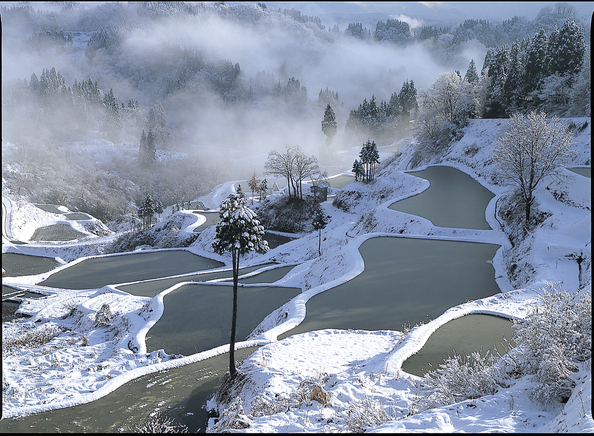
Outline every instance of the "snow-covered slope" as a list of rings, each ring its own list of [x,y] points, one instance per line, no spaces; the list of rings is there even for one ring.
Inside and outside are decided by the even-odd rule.
[[[405,359],[421,348],[433,331],[450,320],[471,313],[490,313],[523,319],[541,286],[552,279],[573,294],[578,289],[577,264],[568,255],[583,252],[581,291],[591,292],[591,180],[563,169],[563,179],[548,179],[536,192],[539,208],[552,213],[515,252],[531,271],[513,280],[505,269],[512,249],[495,216],[497,200],[512,188],[499,183],[491,156],[498,129],[506,120],[473,120],[465,130],[465,135],[438,159],[427,164],[450,165],[465,172],[496,194],[485,212],[493,231],[438,228],[422,217],[411,221],[410,216],[386,208],[391,203],[424,190],[428,184],[403,172],[409,168],[414,144],[406,145],[378,172],[376,184],[349,184],[343,190],[360,194],[361,201],[353,201],[341,210],[327,202],[322,205],[331,219],[324,232],[323,255],[317,256],[318,232],[306,234],[263,255],[246,256],[241,265],[275,261],[287,264],[300,264],[278,284],[300,287],[303,292],[263,320],[250,339],[237,346],[264,345],[239,368],[250,382],[237,387],[238,403],[225,413],[225,404],[210,403],[223,415],[219,427],[235,418],[249,425],[245,431],[331,431],[360,430],[389,432],[398,431],[592,431],[589,361],[572,377],[578,382],[568,403],[547,411],[541,410],[524,391],[532,383],[527,378],[491,396],[407,416],[410,401],[418,392],[418,378],[400,370]],[[453,307],[436,319],[409,332],[317,331],[276,341],[277,336],[298,324],[305,318],[305,303],[313,296],[362,273],[364,265],[357,248],[370,236],[395,235],[411,237],[462,240],[502,244],[493,261],[502,294]],[[20,350],[3,357],[5,389],[3,393],[3,417],[14,416],[87,402],[106,394],[139,375],[193,362],[225,352],[226,346],[178,359],[159,351],[146,355],[133,353],[128,344],[143,350],[143,337],[162,311],[162,298],[133,297],[110,286],[90,291],[55,290],[36,286],[48,274],[6,279],[5,284],[23,285],[55,296],[49,300],[32,300],[20,310],[50,326],[58,326],[74,300],[85,317],[92,320],[105,302],[111,301],[114,318],[122,328],[120,335],[106,342],[97,340],[105,333],[89,323],[84,325],[89,347],[79,347],[83,331],[54,339],[61,348],[48,352],[44,362],[32,360],[31,350]],[[97,254],[88,241],[69,244],[29,244],[18,247],[3,239],[3,252],[24,252],[73,260],[77,247],[78,257]],[[59,218],[13,202],[10,223],[13,235],[27,239],[34,229],[57,222]],[[229,259],[214,254],[210,245],[215,229],[205,229],[187,250],[228,263]],[[78,365],[78,377],[61,380],[60,389],[45,389],[62,368],[49,365],[52,359]],[[577,154],[572,166],[590,165],[590,126],[576,137]],[[200,199],[207,207],[215,208],[233,188],[234,182],[227,182]],[[29,324],[3,327],[4,339],[21,333]],[[197,222],[193,217],[177,220],[189,232]],[[111,369],[110,378],[88,369],[96,365]],[[31,378],[32,367],[44,369]],[[367,412],[381,420],[362,418]],[[303,400],[303,395],[316,397],[318,401]],[[586,119],[574,119],[575,125],[583,125]],[[363,220],[372,210],[375,220]],[[325,389],[312,393],[316,383]],[[72,362],[64,357],[70,353],[76,357]]]

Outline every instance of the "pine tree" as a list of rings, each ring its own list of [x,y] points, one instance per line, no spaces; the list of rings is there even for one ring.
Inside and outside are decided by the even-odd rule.
[[[214,252],[221,255],[228,251],[232,256],[233,279],[233,302],[232,323],[230,341],[229,366],[230,378],[234,379],[237,373],[234,357],[237,313],[237,294],[240,257],[252,251],[262,254],[268,252],[268,244],[264,238],[264,227],[260,223],[255,212],[247,207],[247,200],[244,194],[240,192],[228,196],[220,206],[220,219],[216,225],[216,235],[212,245]]]
[[[255,170],[250,180],[248,181],[248,185],[250,188],[252,196],[251,198],[251,202],[253,205],[253,201],[254,193],[258,188],[258,179],[257,181]]]
[[[155,203],[150,195],[151,194],[147,194],[143,202],[138,210],[138,215],[141,219],[143,223],[142,226],[143,230],[147,229],[150,227],[155,211]]]
[[[379,154],[375,142],[369,140],[365,143],[364,143],[359,155],[364,171],[363,177],[363,181],[370,182],[374,180],[375,170],[375,165],[379,163]]]
[[[526,55],[523,84],[524,82],[524,93],[527,95],[540,88],[542,81],[548,74],[549,61],[548,60],[548,39],[544,29],[540,28],[538,32],[530,41]]]
[[[335,118],[335,114],[330,103],[328,103],[325,110],[323,119],[322,124],[322,130],[326,137],[326,145],[331,144],[334,136],[335,136],[337,129],[337,124]]]
[[[475,63],[473,59],[472,58],[464,78],[467,82],[471,83],[475,83],[478,82],[479,78],[476,68]]]
[[[549,75],[557,73],[561,76],[566,75],[571,78],[579,73],[583,63],[583,58],[586,51],[585,37],[582,28],[576,25],[574,21],[566,20],[560,30],[555,29],[550,36],[548,48],[549,68]]]
[[[313,218],[312,223],[314,230],[318,230],[319,248],[318,246],[319,255],[321,255],[321,233],[328,223],[328,218],[324,215],[322,207],[320,207],[317,212]]]
[[[352,171],[355,175],[355,181],[362,181],[365,174],[365,172],[363,164],[357,159],[356,158],[353,164]]]
[[[266,199],[267,191],[268,187],[266,178],[264,178],[261,183],[259,188],[260,198],[260,202],[262,202],[263,196],[265,200]]]

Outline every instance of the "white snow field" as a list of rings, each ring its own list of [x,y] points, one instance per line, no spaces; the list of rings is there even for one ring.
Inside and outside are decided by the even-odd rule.
[[[543,286],[552,281],[568,293],[591,292],[591,180],[561,168],[562,177],[545,179],[535,192],[539,209],[552,214],[523,243],[523,262],[531,266],[530,272],[509,283],[504,260],[510,245],[495,216],[496,201],[513,187],[492,183],[496,169],[491,158],[498,130],[507,120],[471,120],[463,138],[452,145],[446,155],[430,164],[449,165],[468,174],[495,194],[484,215],[493,230],[436,228],[428,220],[387,209],[395,201],[425,190],[427,183],[406,173],[414,144],[404,145],[396,155],[381,154],[382,161],[392,161],[378,173],[376,183],[349,185],[363,194],[353,213],[345,213],[332,206],[332,197],[322,205],[331,219],[324,231],[323,256],[318,256],[318,232],[308,233],[263,255],[249,255],[242,259],[242,267],[273,261],[283,264],[300,264],[277,284],[302,288],[302,293],[278,310],[289,313],[284,319],[275,311],[264,320],[247,341],[237,343],[238,348],[263,345],[237,368],[247,377],[232,405],[246,432],[310,432],[363,430],[378,432],[594,432],[591,408],[591,359],[570,377],[577,383],[568,402],[545,410],[528,396],[532,381],[527,376],[494,394],[409,415],[410,401],[417,395],[419,378],[401,371],[402,363],[424,345],[432,332],[449,321],[468,314],[481,313],[523,319]],[[152,298],[132,296],[111,286],[84,291],[49,288],[37,285],[56,271],[25,277],[3,277],[3,284],[50,295],[47,299],[26,299],[18,311],[31,317],[3,324],[4,342],[34,328],[51,330],[74,306],[85,313],[85,336],[74,329],[35,349],[19,348],[3,355],[3,419],[90,402],[141,375],[194,362],[228,351],[228,345],[188,356],[168,356],[162,349],[147,354],[143,337],[163,312],[163,293]],[[365,267],[357,248],[371,236],[392,236],[482,242],[502,245],[492,262],[500,294],[454,306],[435,319],[406,332],[390,331],[325,330],[299,334],[278,342],[277,337],[300,323],[305,317],[305,303],[313,296],[356,277]],[[47,213],[3,191],[3,229],[2,252],[54,257],[64,264],[57,271],[98,253],[97,248],[117,235],[98,237],[77,226],[91,237],[66,243],[44,243],[12,244],[11,239],[28,241],[35,229],[64,221],[60,215]],[[590,167],[590,125],[575,138],[577,154],[567,167]],[[186,250],[230,264],[230,259],[215,255],[210,247],[215,228],[210,227]],[[213,209],[233,190],[233,181],[219,186],[209,195],[198,199]],[[108,302],[117,332],[92,327],[97,313]],[[298,401],[298,393],[309,381],[324,385],[325,392],[314,401]],[[374,209],[376,222],[372,232],[356,224],[362,215]],[[586,256],[580,288],[577,263],[567,255],[583,252]],[[293,406],[274,410],[266,405],[283,403]],[[187,219],[188,233],[201,223]],[[565,192],[564,201],[555,200],[553,192]],[[590,119],[569,119],[579,126]],[[129,342],[139,347],[136,353],[130,350]],[[213,419],[208,430],[218,430]],[[375,417],[361,418],[369,410]]]

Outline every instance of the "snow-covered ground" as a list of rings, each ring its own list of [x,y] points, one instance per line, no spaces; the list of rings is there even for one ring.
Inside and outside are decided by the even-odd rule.
[[[263,255],[250,255],[242,260],[242,267],[272,261],[299,265],[276,284],[299,287],[303,292],[263,321],[248,340],[237,346],[264,345],[239,367],[249,380],[237,394],[236,411],[250,432],[339,431],[358,429],[356,417],[363,410],[384,410],[387,418],[367,425],[366,431],[388,432],[409,431],[593,432],[594,428],[591,411],[591,360],[572,376],[577,384],[568,403],[546,411],[528,399],[529,378],[525,378],[493,395],[407,416],[410,401],[418,392],[419,378],[401,371],[402,362],[421,348],[433,331],[450,320],[472,313],[487,313],[523,319],[541,287],[548,281],[559,282],[566,292],[578,293],[577,262],[566,256],[583,252],[588,259],[583,263],[582,292],[591,292],[591,192],[590,179],[562,169],[563,178],[545,180],[536,192],[539,209],[552,214],[524,243],[525,254],[521,260],[532,269],[511,283],[507,277],[505,256],[510,245],[495,216],[497,202],[511,187],[493,183],[497,172],[490,158],[497,132],[506,120],[472,120],[461,139],[436,164],[449,165],[467,173],[496,195],[486,209],[486,218],[493,231],[437,228],[427,220],[387,209],[391,203],[424,190],[428,183],[405,173],[411,157],[412,145],[403,146],[396,157],[385,153],[380,158],[393,161],[378,174],[376,183],[351,185],[347,188],[359,190],[363,198],[348,214],[332,206],[332,199],[322,205],[331,219],[324,232],[323,256],[317,257],[318,232],[306,234]],[[147,354],[144,337],[163,311],[163,293],[153,298],[132,296],[111,286],[83,291],[53,289],[35,285],[56,271],[27,277],[4,278],[3,283],[47,294],[51,298],[26,301],[19,311],[32,317],[16,323],[3,323],[3,340],[22,334],[25,329],[68,329],[46,344],[34,349],[19,349],[3,354],[3,418],[75,405],[95,400],[140,375],[201,360],[227,351],[228,345],[189,356],[169,356],[160,350]],[[378,235],[495,243],[503,246],[492,260],[501,294],[451,307],[435,320],[406,332],[325,330],[297,335],[278,342],[275,338],[299,324],[305,317],[305,302],[314,295],[352,279],[363,271],[364,264],[357,248],[367,239]],[[13,245],[6,237],[28,241],[36,228],[62,222],[64,217],[3,197],[4,224],[2,251],[56,257],[64,263],[101,253],[100,247],[116,235],[103,236],[67,243]],[[229,259],[214,254],[210,246],[215,228],[210,227],[187,249],[193,253],[229,263]],[[577,154],[571,166],[590,166],[590,125],[575,138]],[[233,188],[234,181],[215,188],[210,195],[197,199],[210,208],[216,208]],[[310,381],[323,385],[328,398],[299,402],[298,395]],[[97,324],[97,315],[103,305],[110,304],[112,319],[110,326]],[[376,220],[372,229],[357,222],[372,209]],[[294,407],[278,410],[269,405],[280,398]],[[181,231],[192,231],[198,222],[194,221]],[[80,317],[67,317],[75,309]],[[578,126],[589,119],[575,119]]]

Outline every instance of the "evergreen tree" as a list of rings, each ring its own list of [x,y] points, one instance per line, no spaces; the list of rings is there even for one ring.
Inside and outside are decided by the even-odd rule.
[[[365,143],[364,143],[359,155],[361,164],[364,168],[363,181],[370,182],[374,180],[375,172],[375,165],[379,163],[379,154],[375,142],[369,140]]]
[[[362,181],[365,174],[365,170],[363,164],[357,159],[356,158],[353,164],[352,171],[355,175],[355,181]]]
[[[417,91],[414,85],[413,80],[406,80],[404,83],[398,96],[400,104],[402,108],[402,113],[403,121],[408,122],[412,118],[416,118],[416,111],[418,110],[417,97]]]
[[[252,205],[253,203],[254,192],[258,189],[258,179],[257,181],[255,170],[250,180],[248,181],[248,185],[250,188],[252,196],[251,201]]]
[[[473,59],[472,58],[464,78],[467,82],[471,83],[475,83],[478,82],[479,78],[476,68],[475,63]]]
[[[152,219],[154,215],[155,211],[155,203],[150,195],[151,194],[147,194],[143,202],[138,210],[138,215],[140,219],[141,217],[142,223],[142,229],[144,230],[148,229],[151,225]]]
[[[318,231],[319,248],[318,246],[319,255],[321,255],[321,235],[322,231],[328,223],[328,219],[324,214],[321,206],[317,211],[312,220],[312,225],[314,229]]]
[[[550,36],[548,47],[549,69],[548,71],[549,75],[557,73],[561,76],[566,75],[571,78],[578,74],[582,66],[584,56],[586,51],[585,36],[582,28],[573,21],[567,19],[560,30],[555,29]],[[572,84],[572,79],[570,79],[570,87]]]
[[[237,314],[238,276],[240,257],[252,251],[262,254],[268,252],[268,244],[264,238],[264,228],[260,224],[255,212],[247,207],[247,200],[242,192],[231,194],[222,202],[219,214],[220,218],[216,226],[216,235],[212,245],[214,252],[222,256],[226,252],[231,253],[233,274],[233,302],[232,323],[230,339],[229,366],[230,378],[234,379],[237,373],[234,357]]]
[[[267,191],[268,187],[266,178],[264,178],[261,183],[259,188],[260,198],[260,202],[262,202],[263,196],[265,200],[266,199]]]
[[[549,61],[548,60],[548,39],[544,29],[540,28],[538,32],[530,41],[526,55],[523,84],[524,82],[524,94],[527,95],[540,88],[543,80],[548,74]]]
[[[330,103],[328,103],[325,110],[323,119],[322,124],[322,130],[326,137],[326,145],[331,144],[334,136],[335,136],[337,129],[337,124],[335,118],[335,114]]]

